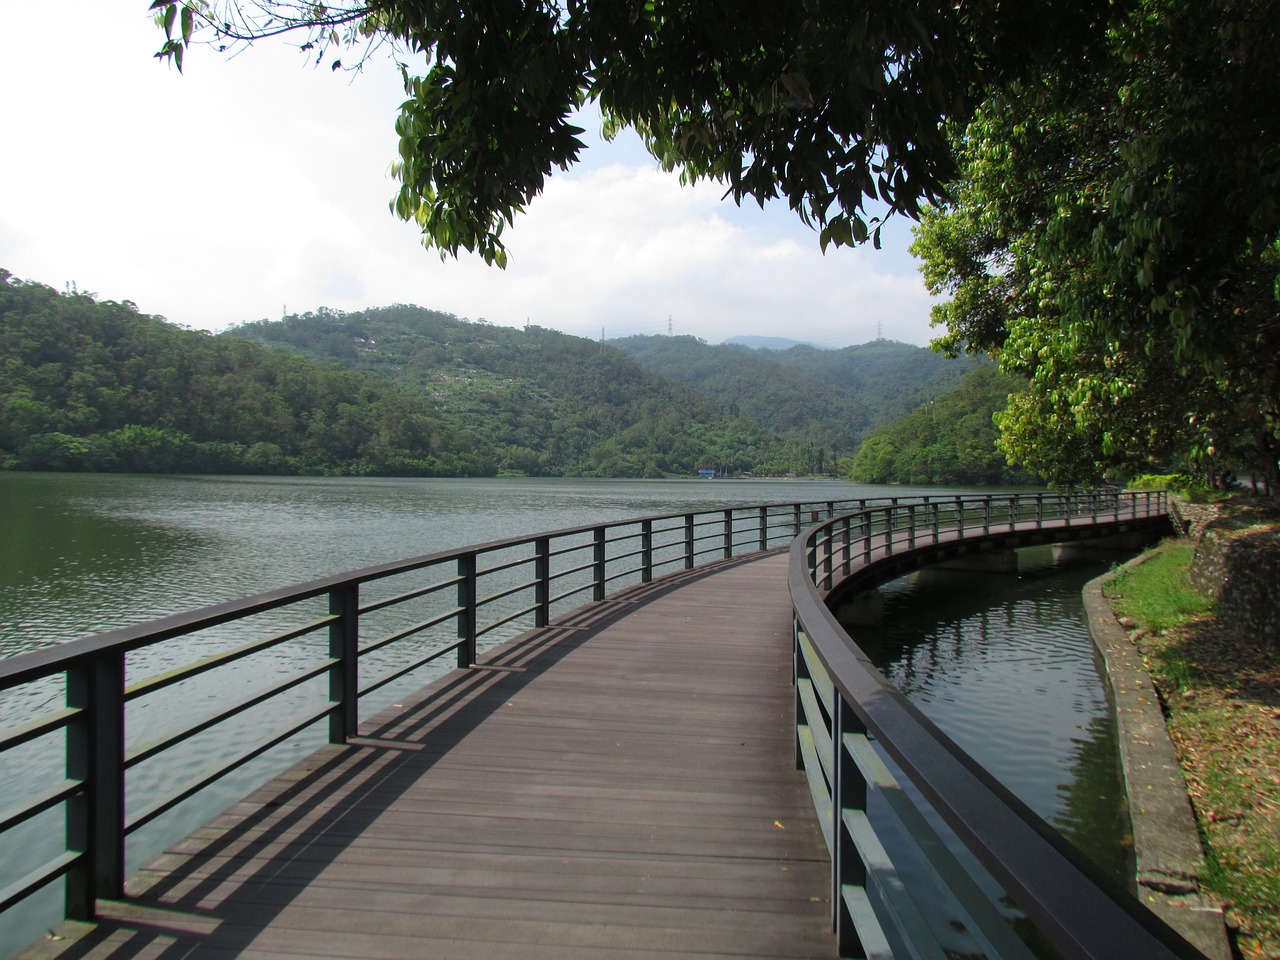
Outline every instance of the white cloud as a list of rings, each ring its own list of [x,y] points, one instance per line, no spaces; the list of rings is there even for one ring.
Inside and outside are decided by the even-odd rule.
[[[558,173],[505,237],[513,264],[503,273],[469,256],[444,262],[418,243],[417,231],[387,212],[396,187],[387,170],[397,148],[392,122],[403,92],[389,63],[356,79],[308,67],[285,46],[265,44],[228,61],[207,49],[193,51],[183,76],[151,59],[160,37],[145,15],[145,0],[63,0],[55,17],[31,4],[6,4],[0,14],[0,86],[23,93],[6,100],[7,148],[1,152],[0,267],[58,287],[65,281],[188,325],[209,328],[323,306],[345,309],[407,301],[497,323],[535,323],[586,336],[665,332],[669,315],[675,330],[715,341],[737,334],[783,335],[837,346],[883,335],[922,344],[928,340],[928,299],[905,251],[907,229],[894,226],[884,249],[819,253],[816,236],[783,206],[735,208],[716,184],[687,188],[639,155],[635,139],[589,149],[587,162],[566,174]]]

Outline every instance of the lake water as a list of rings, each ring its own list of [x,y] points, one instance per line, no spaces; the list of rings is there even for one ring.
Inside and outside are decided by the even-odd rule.
[[[815,481],[662,481],[164,477],[0,473],[0,658],[182,610],[379,563],[497,539],[615,519],[731,505],[944,493]],[[1046,549],[1019,577],[982,577],[981,582],[922,574],[885,587],[891,627],[876,639],[885,669],[931,716],[1042,815],[1085,844],[1120,849],[1117,829],[1083,826],[1099,816],[1095,796],[1114,808],[1115,752],[1107,712],[1079,605],[1079,585],[1105,567],[1055,564]],[[129,863],[136,866],[249,789],[281,763],[319,744],[319,736],[290,745],[292,753],[247,769],[204,797],[190,801],[130,839]],[[0,957],[17,949],[58,918],[58,899],[51,894],[0,920]],[[0,844],[0,864],[42,859],[61,844],[62,825],[46,819]],[[49,689],[32,700],[0,693],[0,721],[59,703],[61,692]],[[51,760],[27,755],[0,765],[0,783],[22,778]],[[151,777],[158,782],[175,774],[168,769]],[[130,794],[150,788],[144,776]],[[15,879],[6,867],[0,887]]]

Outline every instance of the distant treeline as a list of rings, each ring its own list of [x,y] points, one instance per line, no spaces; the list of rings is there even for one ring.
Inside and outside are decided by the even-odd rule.
[[[995,483],[1010,476],[995,451],[991,409],[1009,383],[987,368],[947,361],[922,348],[883,341],[833,352],[798,346],[783,352],[708,345],[692,338],[635,338],[603,344],[537,327],[509,329],[405,304],[350,313],[329,310],[249,323],[214,337],[139,313],[132,303],[97,302],[91,295],[62,292],[0,272],[0,469],[97,471],[465,476],[519,475],[630,477],[692,476],[703,465],[734,475],[845,474],[873,482]],[[905,428],[891,425],[921,403],[932,414],[926,431],[915,412]],[[979,371],[954,394],[945,392],[973,370]]]

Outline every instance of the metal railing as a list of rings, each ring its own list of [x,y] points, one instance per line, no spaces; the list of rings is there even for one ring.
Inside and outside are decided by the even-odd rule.
[[[64,914],[71,918],[92,918],[96,899],[121,897],[130,845],[141,830],[237,771],[240,779],[276,757],[282,744],[295,752],[259,778],[263,781],[305,751],[297,746],[300,736],[339,744],[356,733],[362,710],[401,685],[422,686],[425,670],[472,666],[484,642],[499,642],[618,589],[732,557],[785,547],[807,524],[882,501],[836,500],[717,509],[605,523],[505,540],[384,564],[75,640],[0,661],[0,774],[7,770],[0,820],[0,838],[31,860],[34,847],[47,846],[48,857],[15,868],[22,858],[0,855],[0,915],[64,882]],[[154,847],[186,833],[182,829],[140,845]]]
[[[882,676],[837,620],[827,601],[850,593],[850,584],[870,586],[901,569],[904,556],[919,563],[993,546],[1015,546],[1137,531],[1167,523],[1168,502],[1162,493],[1112,493],[1080,497],[1016,496],[879,506],[828,519],[810,529],[792,544],[789,572],[795,627],[797,764],[805,770],[832,859],[833,923],[842,957],[941,957],[957,952],[1026,959],[1034,955],[998,903],[1009,898],[1061,957],[1123,960],[1202,956],[1127,892],[1106,877],[956,745]],[[957,930],[968,938],[960,949],[953,946]]]

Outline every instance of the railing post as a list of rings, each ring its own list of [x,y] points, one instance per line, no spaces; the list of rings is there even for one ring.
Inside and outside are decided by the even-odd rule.
[[[124,654],[111,650],[67,668],[67,706],[84,712],[67,727],[66,777],[83,782],[84,790],[68,801],[65,827],[67,851],[83,853],[83,860],[68,872],[65,882],[65,916],[85,921],[95,916],[97,898],[120,899],[123,895],[125,861],[124,844],[125,788],[124,776],[125,730],[124,703]]]
[[[956,497],[955,504],[957,523],[957,531],[959,536],[963,538],[965,527],[964,504],[962,498]]]
[[[652,582],[653,574],[653,524],[651,519],[644,519],[642,523],[641,544],[641,562],[642,566],[641,573],[641,582],[646,583]]]
[[[1036,497],[1036,529],[1042,529],[1044,521],[1044,494],[1038,494]]]
[[[893,552],[894,512],[896,504],[896,498],[893,499],[894,505],[884,508],[885,524],[885,548],[886,556],[891,556]]]
[[[916,513],[914,504],[908,504],[908,511],[909,537],[909,545],[910,549],[916,548]]]
[[[459,643],[457,649],[457,665],[461,668],[468,668],[474,664],[476,659],[477,620],[477,556],[474,551],[457,555],[458,573],[457,604],[458,608],[457,633]]]
[[[793,511],[794,516],[793,523],[793,537],[799,536],[802,530],[802,508],[801,504],[793,504]]]
[[[852,571],[851,554],[851,520],[847,513],[843,518],[842,523],[842,575],[846,577],[850,576]]]
[[[828,523],[824,528],[823,540],[825,544],[825,555],[823,563],[824,573],[823,583],[826,590],[830,590],[833,585],[834,556],[835,552],[834,528]]]
[[[868,786],[854,762],[846,753],[843,743],[845,734],[866,733],[865,728],[841,695],[838,700],[832,721],[833,764],[832,793],[833,838],[831,890],[834,926],[839,957],[867,956],[843,894],[845,886],[867,887],[867,868],[845,824],[844,810],[856,810],[865,814],[868,803]]]
[[[593,600],[598,602],[605,599],[606,587],[606,528],[598,525],[593,532]]]
[[[930,501],[929,505],[931,510],[931,525],[932,537],[934,544],[938,544],[940,527],[940,504],[934,501]]]
[[[733,554],[733,510],[730,508],[723,511],[723,559],[731,559]]]
[[[548,537],[540,537],[535,542],[535,626],[539,628],[546,627],[550,619],[550,541]],[[646,556],[646,562],[652,558]],[[646,569],[646,583],[648,571]]]
[[[761,506],[759,509],[759,552],[765,552],[768,548],[768,506]]]
[[[695,551],[694,514],[684,514],[684,541],[685,547],[684,570],[693,570],[695,562]]]
[[[1014,494],[1010,503],[1010,531],[1015,531],[1019,518],[1019,494]]]
[[[329,613],[339,618],[329,625],[329,655],[333,663],[329,672],[329,697],[332,709],[329,715],[329,743],[343,744],[357,732],[359,714],[358,705],[358,681],[359,587],[357,582],[351,581],[336,587],[329,592]]]
[[[988,536],[991,532],[992,514],[992,497],[988,494],[984,499],[984,507],[983,534]]]

